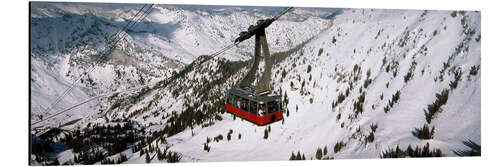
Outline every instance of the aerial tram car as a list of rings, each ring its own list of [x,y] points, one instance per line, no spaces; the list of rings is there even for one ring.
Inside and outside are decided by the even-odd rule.
[[[252,67],[243,79],[240,81],[239,86],[230,88],[227,93],[226,101],[225,108],[226,106],[226,111],[251,122],[259,126],[267,125],[279,121],[283,119],[283,109],[281,96],[276,94],[272,94],[269,88],[271,69],[272,63],[271,65],[270,53],[265,33],[265,29],[280,17],[292,9],[294,7],[289,7],[273,18],[258,20],[256,25],[251,25],[248,29],[248,31],[244,31],[239,34],[239,37],[234,40],[235,45],[236,44],[255,36],[255,50]],[[255,76],[261,56],[261,48],[263,53],[265,62],[265,68],[262,76],[258,81],[256,86],[252,85],[255,79]]]
[[[263,94],[257,93],[254,88],[247,86],[243,86],[241,87],[234,87],[228,90],[226,105],[226,111],[260,126],[266,125],[283,119],[283,115],[282,104],[280,95],[273,94],[269,94],[266,92],[262,92]]]

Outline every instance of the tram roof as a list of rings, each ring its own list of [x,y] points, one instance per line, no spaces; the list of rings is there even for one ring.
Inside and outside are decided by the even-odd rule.
[[[256,93],[254,89],[249,87],[233,87],[235,88],[231,88],[227,91],[231,94],[260,103],[265,103],[275,101],[281,101],[281,96],[276,94],[268,94],[260,95],[257,93]]]

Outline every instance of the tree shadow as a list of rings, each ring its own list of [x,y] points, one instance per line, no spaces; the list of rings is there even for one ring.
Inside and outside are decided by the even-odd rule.
[[[481,146],[478,144],[474,142],[469,139],[466,141],[462,141],[462,143],[466,146],[470,148],[470,149],[453,150],[453,152],[457,155],[462,157],[467,156],[481,156]]]
[[[442,95],[438,93],[436,93],[435,96],[437,99],[441,98]]]
[[[432,119],[432,118],[429,113],[431,106],[429,103],[428,108],[426,111],[424,108],[424,112],[425,118],[427,123],[430,124]]]
[[[422,130],[418,128],[414,128],[413,132],[412,130],[412,135],[415,137],[419,138],[421,131]]]

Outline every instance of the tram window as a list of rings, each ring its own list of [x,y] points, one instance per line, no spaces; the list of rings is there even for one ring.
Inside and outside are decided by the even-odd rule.
[[[267,113],[266,105],[259,104],[259,111],[258,112],[259,116],[263,116],[268,114]]]
[[[281,111],[282,111],[281,108],[282,103],[280,102],[276,103],[278,104],[278,112]]]
[[[274,100],[273,102],[269,102],[268,104],[268,108],[270,113],[274,113],[277,112],[278,108],[277,104]]]
[[[250,112],[254,114],[257,114],[257,103],[256,102],[250,101]]]
[[[234,99],[234,95],[230,94],[229,95],[227,99],[227,104],[233,105],[232,104],[234,100],[232,99]]]
[[[242,107],[241,107],[244,111],[248,111],[248,105],[249,101],[247,99],[243,99],[242,102]]]
[[[236,106],[237,108],[241,108],[241,98],[238,97],[236,101]]]
[[[232,106],[236,107],[237,105],[237,99],[239,99],[235,96],[233,96],[232,101]]]

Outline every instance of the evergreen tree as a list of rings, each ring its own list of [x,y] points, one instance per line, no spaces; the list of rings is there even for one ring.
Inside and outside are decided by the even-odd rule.
[[[429,124],[424,124],[424,125],[421,129],[417,129],[417,132],[418,136],[416,136],[420,139],[431,139],[435,136],[433,136],[435,131],[435,127],[434,126],[431,130],[428,125]]]
[[[323,154],[326,155],[327,153],[327,149],[326,145],[323,149]]]
[[[289,160],[295,160],[296,158],[295,159],[295,155],[292,151],[292,154]]]
[[[318,148],[316,154],[316,159],[321,160],[323,155],[322,150],[321,148]]]
[[[119,158],[118,163],[121,163],[127,161],[128,159],[126,156],[126,155],[120,153],[120,160]]]
[[[345,143],[344,145],[343,141],[339,141],[341,142],[337,142],[334,147],[334,153],[335,153],[339,152],[342,148],[343,146],[344,148]]]
[[[406,155],[412,157],[414,156],[414,151],[412,147],[410,146],[412,145],[408,145],[408,148],[406,150]]]
[[[73,160],[76,164],[78,162],[78,158],[76,154],[74,154]]]
[[[150,163],[151,161],[149,153],[149,152],[150,151],[146,152],[146,158],[145,156],[146,163]]]
[[[160,149],[156,149],[156,153],[158,158],[158,160],[163,160],[164,158],[162,152],[161,153]]]

